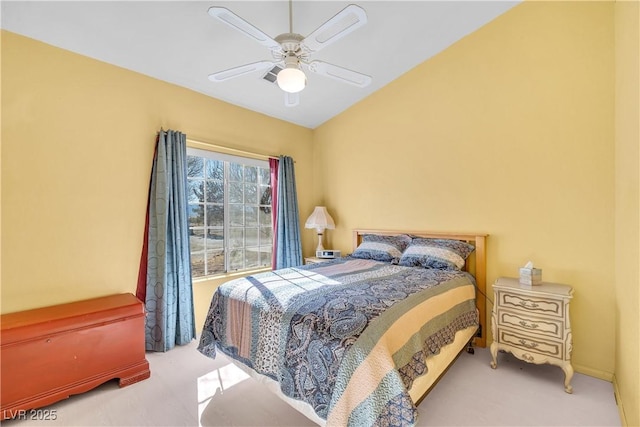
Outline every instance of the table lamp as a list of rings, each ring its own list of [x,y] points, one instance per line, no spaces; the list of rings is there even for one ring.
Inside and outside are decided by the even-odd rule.
[[[335,229],[335,224],[333,219],[327,211],[326,207],[322,206],[316,206],[311,214],[306,221],[305,228],[312,229],[310,228],[315,228],[318,235],[318,245],[316,250],[319,251],[325,250],[322,244],[322,239],[323,233],[325,229]]]

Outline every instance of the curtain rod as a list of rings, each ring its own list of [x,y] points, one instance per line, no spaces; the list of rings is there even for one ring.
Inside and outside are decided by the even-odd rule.
[[[246,151],[223,146],[211,143],[200,141],[189,138],[187,138],[187,143],[191,145],[198,146],[201,148],[214,149],[229,154],[235,154],[242,155],[246,157],[254,158],[262,160],[274,159],[278,159],[280,156],[272,155],[268,155]]]

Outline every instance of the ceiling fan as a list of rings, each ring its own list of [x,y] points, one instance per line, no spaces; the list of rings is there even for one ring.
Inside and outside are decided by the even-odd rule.
[[[221,82],[253,72],[261,71],[279,66],[276,79],[278,85],[285,93],[285,106],[294,106],[299,104],[299,92],[306,87],[306,79],[305,70],[359,87],[365,87],[372,81],[370,76],[335,65],[316,60],[311,61],[310,56],[367,23],[366,11],[353,3],[346,7],[306,37],[293,32],[292,17],[292,0],[289,0],[289,31],[272,38],[228,9],[214,6],[208,9],[208,14],[270,49],[273,60],[264,60],[213,73],[207,77],[213,82]]]

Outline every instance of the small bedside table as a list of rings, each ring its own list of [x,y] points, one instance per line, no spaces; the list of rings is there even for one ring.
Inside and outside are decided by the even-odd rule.
[[[574,372],[571,363],[572,337],[569,313],[569,302],[573,295],[573,289],[566,285],[547,283],[532,286],[520,284],[517,278],[500,277],[493,286],[495,299],[492,315],[492,332],[494,340],[490,348],[492,357],[491,368],[497,369],[497,354],[499,350],[508,351],[518,358],[527,362],[538,364],[547,363],[558,366],[565,372],[564,388],[567,393],[572,393],[571,380]]]
[[[333,260],[333,258],[326,258],[310,257],[306,257],[304,258],[305,264],[311,264],[327,262]]]

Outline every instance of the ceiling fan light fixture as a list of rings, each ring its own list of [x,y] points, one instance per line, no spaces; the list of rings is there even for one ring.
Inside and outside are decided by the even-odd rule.
[[[285,59],[285,68],[278,72],[277,79],[278,86],[284,91],[290,93],[296,93],[302,91],[306,85],[306,76],[299,66],[298,58],[294,55],[290,54]]]
[[[296,93],[301,91],[305,88],[306,84],[306,77],[303,71],[296,67],[292,68],[286,68],[280,71],[277,76],[277,81],[278,85],[283,91],[291,93]]]

